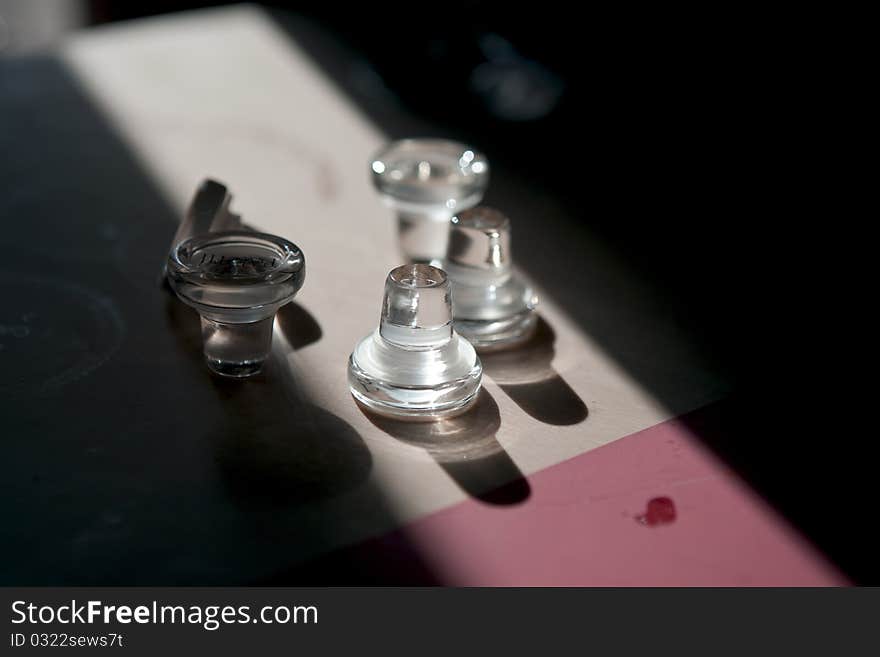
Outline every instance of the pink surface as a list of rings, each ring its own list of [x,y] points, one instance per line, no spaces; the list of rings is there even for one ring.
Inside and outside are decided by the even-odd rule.
[[[531,496],[519,505],[500,508],[473,499],[419,520],[396,532],[409,541],[441,583],[452,585],[585,585],[593,586],[720,585],[841,585],[849,582],[728,469],[703,448],[680,421],[671,420],[529,476]]]

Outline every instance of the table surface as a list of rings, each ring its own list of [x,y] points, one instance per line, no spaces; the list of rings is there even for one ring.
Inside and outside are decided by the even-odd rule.
[[[385,274],[398,263],[393,220],[369,186],[368,159],[387,139],[272,21],[257,8],[239,7],[151,19],[83,32],[51,56],[6,61],[0,83],[3,124],[21,127],[2,136],[9,157],[0,170],[10,192],[1,202],[4,252],[0,282],[8,299],[0,328],[0,354],[9,364],[1,386],[9,456],[2,464],[5,514],[0,582],[23,584],[169,584],[362,581],[461,584],[833,584],[847,580],[691,435],[689,418],[712,413],[728,389],[724,378],[704,367],[683,339],[662,324],[662,312],[641,312],[627,330],[669,334],[662,358],[671,394],[658,399],[623,368],[557,298],[556,286],[540,280],[542,329],[527,350],[485,359],[484,391],[474,414],[434,426],[387,423],[365,415],[352,401],[346,382],[347,357],[356,341],[376,327]],[[295,303],[278,314],[272,358],[264,374],[244,383],[213,379],[201,361],[198,317],[155,285],[161,258],[195,188],[207,176],[226,182],[246,223],[295,241],[307,255],[307,280]],[[513,213],[514,255],[525,252],[516,229],[534,218]],[[597,251],[597,266],[612,271],[619,263]],[[550,231],[528,249],[553,250]],[[601,281],[566,281],[568,287],[601,285]]]

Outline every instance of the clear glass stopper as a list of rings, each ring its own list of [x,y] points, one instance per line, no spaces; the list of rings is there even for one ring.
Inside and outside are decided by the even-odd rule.
[[[193,236],[172,248],[167,265],[169,283],[179,298],[198,311],[202,319],[204,353],[208,366],[217,373],[225,376],[242,377],[258,373],[270,351],[273,319],[278,308],[291,301],[303,283],[305,275],[304,255],[296,245],[280,237],[255,232],[225,231]]]
[[[399,236],[404,257],[411,262],[426,262],[441,258],[445,254],[449,218],[456,212],[472,207],[480,202],[488,184],[489,166],[485,156],[468,146],[454,141],[435,139],[405,139],[390,143],[373,158],[370,166],[374,186],[388,204],[397,211]]]
[[[538,301],[533,289],[513,271],[510,243],[510,221],[502,212],[485,206],[479,206],[460,213],[452,218],[447,253],[443,265],[449,277],[453,293],[455,329],[479,350],[506,348],[520,343],[528,338],[534,330],[537,319],[534,310]]]
[[[482,366],[473,347],[454,331],[449,284],[444,270],[425,264],[409,264],[395,268],[388,274],[378,329],[357,344],[349,359],[349,385],[355,399],[368,408],[382,415],[417,420],[432,420],[451,416],[467,410],[475,400],[481,384]]]

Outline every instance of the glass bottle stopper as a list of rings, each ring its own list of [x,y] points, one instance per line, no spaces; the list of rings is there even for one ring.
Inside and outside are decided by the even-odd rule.
[[[403,257],[410,262],[429,262],[441,259],[445,253],[448,234],[448,221],[454,213],[471,207],[480,202],[487,186],[489,177],[489,166],[485,156],[468,146],[453,141],[438,139],[405,139],[390,143],[374,157],[371,163],[371,173],[374,186],[386,203],[397,212],[399,242]]]
[[[479,350],[507,348],[528,339],[536,325],[537,317],[534,311],[538,301],[531,287],[513,271],[510,244],[510,222],[507,216],[497,210],[484,206],[479,206],[459,213],[452,218],[447,252],[444,264],[453,292],[453,310],[456,330]]]
[[[248,231],[221,231],[192,236],[171,249],[167,265],[169,283],[177,296],[200,314],[205,358],[209,368],[218,374],[230,377],[245,377],[258,373],[270,352],[274,316],[279,308],[292,300],[304,282],[305,264],[303,253],[297,246],[281,237]]]
[[[391,271],[386,280],[379,327],[356,345],[349,359],[348,377],[351,393],[363,406],[381,415],[410,420],[433,420],[453,416],[465,411],[475,402],[481,383],[482,367],[474,348],[453,330],[450,292],[447,276],[441,269],[425,264],[401,265]]]

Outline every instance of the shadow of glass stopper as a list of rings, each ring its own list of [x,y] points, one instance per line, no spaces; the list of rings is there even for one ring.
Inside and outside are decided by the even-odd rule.
[[[334,497],[364,485],[372,467],[372,458],[363,440],[353,427],[337,416],[311,403],[303,393],[289,389],[297,378],[286,370],[287,365],[274,358],[269,360],[261,375],[248,381],[234,380],[212,377],[212,384],[227,416],[226,424],[215,440],[216,458],[224,484],[235,503],[247,508],[291,508]]]
[[[321,327],[315,318],[304,308],[294,301],[280,308],[276,314],[277,326],[290,346],[296,351],[319,341],[323,335]]]
[[[503,389],[505,393],[527,413],[536,419],[547,424],[562,426],[580,423],[588,417],[588,408],[578,395],[553,368],[555,333],[543,317],[539,317],[534,333],[528,341],[513,349],[481,354],[484,372]]]
[[[252,511],[298,507],[342,494],[365,485],[372,467],[372,457],[361,436],[345,421],[311,402],[297,384],[298,376],[290,370],[287,361],[274,352],[259,375],[245,379],[235,379],[212,376],[202,365],[197,347],[201,341],[199,317],[192,309],[170,297],[166,297],[167,322],[180,348],[179,357],[204,376],[204,384],[214,390],[218,406],[222,411],[222,421],[210,430],[215,451],[215,460],[221,480],[232,502],[238,507]]]
[[[495,438],[500,425],[500,415],[497,404],[488,392],[482,389],[474,406],[464,414],[430,423],[415,423],[379,416],[359,403],[359,408],[376,427],[404,443],[424,448],[458,485],[471,496],[487,503],[503,505],[520,503],[530,497],[530,486],[522,473]]]

